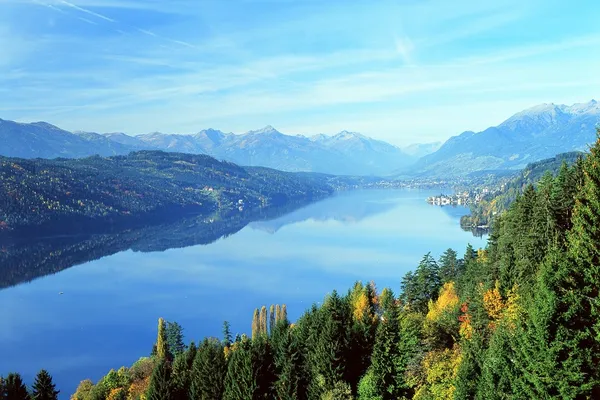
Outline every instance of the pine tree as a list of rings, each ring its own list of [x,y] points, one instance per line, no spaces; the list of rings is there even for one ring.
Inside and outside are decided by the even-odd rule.
[[[406,377],[410,366],[414,361],[422,350],[421,344],[423,340],[422,333],[423,319],[422,314],[402,312],[398,319],[398,340],[396,349],[391,349],[397,352],[394,358],[394,365],[396,377],[396,383],[399,395],[403,398],[412,398],[414,391],[412,385],[407,381]],[[394,329],[393,325],[386,328],[388,329]]]
[[[225,387],[223,397],[224,400],[255,400],[254,395],[257,389],[257,384],[254,373],[252,358],[252,345],[248,339],[242,339],[237,349],[232,354],[229,360],[225,380]],[[191,396],[195,399],[199,398]]]
[[[399,355],[397,345],[399,341],[398,309],[394,302],[390,302],[386,307],[382,319],[377,328],[373,350],[372,359],[371,370],[373,374],[373,382],[378,395],[384,400],[388,400],[397,399],[400,395],[400,388],[398,382],[397,360]]]
[[[442,283],[453,281],[456,281],[460,273],[458,260],[456,251],[450,248],[443,253],[443,254],[440,258],[439,263],[440,267],[439,271],[440,279]]]
[[[222,342],[224,347],[230,346],[232,343],[232,337],[230,324],[228,321],[224,321],[223,326],[223,340]]]
[[[276,368],[277,376],[274,386],[277,399],[284,400],[306,400],[308,395],[307,391],[308,383],[304,375],[303,362],[303,356],[298,339],[289,328],[287,321],[279,321],[276,325],[273,336],[274,340],[275,354],[274,360]]]
[[[170,381],[171,398],[174,400],[187,400],[190,387],[191,378],[188,366],[187,354],[181,353],[174,357],[175,358],[172,364],[172,371]]]
[[[57,400],[60,391],[55,390],[55,384],[53,383],[51,375],[45,370],[41,370],[37,375],[35,379],[34,383],[32,387],[32,396],[31,396],[33,400]]]
[[[17,373],[10,373],[7,377],[4,384],[4,388],[5,392],[6,400],[29,400],[30,398],[29,394],[25,385],[22,380],[21,376]]]
[[[254,311],[252,323],[252,339],[253,339],[257,338],[260,333],[260,328],[259,311],[260,310],[256,309]]]
[[[151,376],[147,394],[147,400],[172,400],[171,391],[171,365],[166,357],[161,357],[154,369]],[[159,350],[160,346],[158,346]]]
[[[0,378],[0,399],[2,399],[2,400],[6,398],[5,387],[5,381],[3,377],[1,375]],[[79,399],[74,399],[77,400]]]
[[[181,325],[176,322],[167,322],[165,331],[167,340],[168,349],[172,359],[179,354],[185,352],[185,345],[183,341],[183,329]]]
[[[274,392],[273,388],[276,378],[274,364],[274,356],[273,351],[266,335],[262,335],[257,340],[253,340],[251,348],[252,358],[252,366],[254,374],[254,381],[256,384],[256,389],[254,393],[254,399],[272,399],[274,396]]]
[[[402,282],[402,289],[401,300],[413,310],[423,313],[427,312],[428,304],[430,300],[435,300],[441,287],[441,282],[439,272],[439,268],[436,262],[433,258],[430,253],[427,253],[422,260],[414,273],[409,272],[405,276]]]
[[[349,313],[349,308],[345,299],[341,298],[335,290],[325,301],[321,313],[323,319],[321,331],[316,343],[314,368],[315,367],[314,375],[321,378],[320,390],[327,391],[332,390],[335,384],[346,376],[346,368],[348,364],[350,346],[349,345],[349,331],[351,319]]]
[[[199,347],[192,367],[190,397],[192,399],[202,399],[200,400],[219,399],[223,397],[224,387],[227,371],[227,364],[224,353],[222,344],[216,340],[205,339]],[[241,348],[232,353],[231,360],[235,359],[235,354],[239,351],[244,351],[243,346]]]
[[[191,370],[193,363],[197,353],[197,348],[193,340],[188,347],[187,351],[186,352],[186,360],[187,368]]]
[[[170,354],[166,334],[166,326],[164,318],[159,318],[158,323],[158,331],[156,345],[156,354],[158,358],[163,359],[170,359]]]

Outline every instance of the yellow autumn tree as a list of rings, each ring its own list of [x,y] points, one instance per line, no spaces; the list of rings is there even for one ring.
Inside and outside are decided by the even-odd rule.
[[[448,282],[443,285],[437,300],[435,302],[431,301],[429,303],[429,310],[426,319],[430,321],[435,321],[439,320],[443,313],[451,311],[458,305],[459,299],[455,289],[455,285],[454,282]]]
[[[505,304],[504,317],[509,327],[514,328],[517,321],[522,317],[523,313],[523,309],[520,302],[519,288],[516,283],[507,293],[507,298]]]
[[[135,381],[130,385],[127,396],[127,400],[146,400],[146,395],[150,382],[150,376],[143,379]]]
[[[125,400],[127,397],[127,390],[123,388],[115,388],[110,391],[108,397],[107,395],[106,400]]]
[[[459,346],[455,346],[451,349],[435,350],[427,353],[422,362],[422,370],[424,377],[421,385],[417,388],[413,400],[452,400],[456,389],[454,384],[455,380],[461,360],[461,352]]]
[[[495,282],[495,287],[484,292],[483,295],[483,305],[489,317],[492,321],[492,325],[502,317],[505,306],[503,299],[500,292],[500,285],[498,281]]]

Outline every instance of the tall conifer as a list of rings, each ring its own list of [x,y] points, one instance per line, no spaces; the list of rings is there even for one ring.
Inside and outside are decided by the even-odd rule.
[[[41,370],[37,375],[35,379],[34,383],[32,387],[32,396],[31,396],[33,400],[57,400],[60,391],[55,390],[56,388],[55,384],[53,383],[51,375],[45,370]]]
[[[171,365],[169,361],[166,357],[161,357],[154,369],[151,376],[147,394],[147,400],[172,400],[171,383]]]
[[[22,380],[20,374],[16,373],[9,373],[4,383],[4,392],[6,400],[29,400],[30,398],[29,394],[25,385]]]

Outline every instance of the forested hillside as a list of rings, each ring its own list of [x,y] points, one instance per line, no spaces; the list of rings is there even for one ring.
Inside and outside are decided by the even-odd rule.
[[[572,164],[577,162],[581,162],[586,153],[579,152],[561,153],[554,157],[529,164],[517,175],[501,186],[498,191],[494,191],[484,196],[481,201],[475,203],[470,206],[470,215],[461,218],[461,226],[466,229],[470,229],[484,226],[489,227],[495,215],[501,215],[515,200],[525,189],[528,185],[532,185],[536,186],[554,176],[560,175],[560,180],[568,180],[577,179],[567,167]],[[577,171],[582,171],[580,167]]]
[[[181,326],[160,320],[155,348],[129,368],[114,369],[97,382],[82,381],[72,399],[223,399],[230,400],[273,399],[383,400],[400,399],[600,399],[600,238],[597,230],[600,225],[600,130],[598,140],[585,160],[564,168],[574,179],[546,176],[535,189],[531,184],[496,222],[487,248],[476,250],[469,246],[461,259],[449,248],[437,262],[428,253],[415,270],[403,277],[398,297],[389,289],[377,290],[375,284],[356,283],[345,295],[333,291],[320,306],[314,305],[294,323],[288,322],[285,307],[263,307],[256,310],[252,319],[252,334],[233,337],[226,322],[222,339],[206,338],[197,346],[184,344]],[[6,385],[16,399],[26,398],[16,394],[16,375],[10,375]]]
[[[325,177],[309,179],[292,174],[264,168],[244,168],[231,163],[218,161],[209,156],[159,152],[155,151],[141,151],[125,156],[117,156],[105,158],[97,156],[83,159],[29,160],[0,157],[0,231],[28,227],[47,227],[70,221],[69,229],[84,225],[88,231],[97,223],[111,221],[131,222],[142,218],[161,217],[168,211],[173,215],[184,212],[204,213],[280,205],[296,200],[306,200],[323,197],[334,192]]]

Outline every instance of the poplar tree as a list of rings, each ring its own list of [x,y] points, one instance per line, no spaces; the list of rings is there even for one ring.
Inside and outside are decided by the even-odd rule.
[[[257,338],[260,333],[260,331],[259,310],[255,308],[252,321],[252,339],[253,339]]]
[[[283,304],[281,307],[281,312],[279,320],[282,321],[287,321],[288,319],[287,312],[287,308],[286,304]]]
[[[47,371],[42,369],[37,375],[35,379],[34,383],[32,387],[32,396],[31,396],[33,400],[57,400],[60,391],[56,390],[56,387],[52,380],[51,375]]]
[[[269,335],[271,335],[275,327],[276,318],[275,311],[275,306],[273,305],[271,305],[269,309]]]
[[[159,318],[158,323],[158,329],[156,345],[156,354],[158,358],[163,359],[170,359],[170,355],[168,345],[166,334],[166,326],[164,318]]]
[[[278,322],[282,320],[281,306],[278,303],[275,307],[275,312],[276,318],[275,316],[276,322]]]
[[[266,306],[262,306],[260,311],[259,322],[259,334],[262,335],[267,335],[267,318],[268,320],[267,314],[267,310]]]

